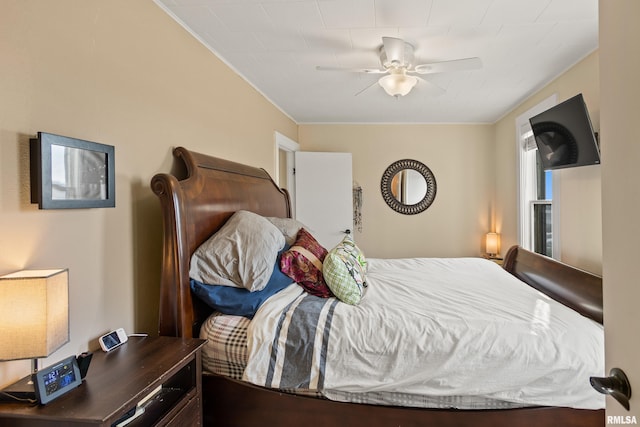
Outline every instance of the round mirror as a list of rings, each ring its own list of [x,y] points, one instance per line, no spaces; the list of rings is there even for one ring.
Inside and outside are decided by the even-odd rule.
[[[419,161],[408,159],[403,159],[395,162],[388,167],[383,174],[381,182],[381,189],[382,195],[386,203],[394,210],[403,214],[416,214],[422,212],[428,208],[435,198],[436,192],[436,183],[434,175],[428,167]]]

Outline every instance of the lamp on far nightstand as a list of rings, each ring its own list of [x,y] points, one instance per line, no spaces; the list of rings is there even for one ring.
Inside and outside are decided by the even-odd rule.
[[[0,361],[23,359],[32,359],[33,372],[38,371],[37,359],[47,357],[69,341],[68,294],[68,269],[54,269],[52,270],[25,270],[0,277]],[[24,379],[3,390],[6,394],[13,390],[20,391],[22,382],[29,382]],[[23,390],[33,392],[33,385]]]
[[[500,235],[494,232],[490,232],[486,234],[485,246],[485,250],[487,254],[488,258],[498,258],[500,243]]]

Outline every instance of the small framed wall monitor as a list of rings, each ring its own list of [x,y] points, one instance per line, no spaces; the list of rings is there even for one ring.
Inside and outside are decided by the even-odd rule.
[[[115,207],[115,148],[112,146],[38,131],[37,138],[30,139],[31,203],[37,203],[40,209],[61,209]]]
[[[40,370],[32,375],[36,398],[40,404],[46,404],[70,391],[80,385],[82,381],[80,373],[75,356],[71,356],[55,364]]]

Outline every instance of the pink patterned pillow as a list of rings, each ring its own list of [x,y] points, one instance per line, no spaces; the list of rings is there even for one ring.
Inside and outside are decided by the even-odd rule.
[[[289,250],[281,255],[280,268],[283,273],[295,281],[309,293],[313,295],[325,298],[333,296],[331,291],[325,282],[322,271],[322,264],[328,252],[325,248],[321,246],[309,232],[302,227],[297,234],[296,240]]]

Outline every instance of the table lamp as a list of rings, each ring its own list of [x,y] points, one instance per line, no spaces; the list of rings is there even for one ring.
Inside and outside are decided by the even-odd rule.
[[[489,258],[496,258],[498,257],[500,241],[500,235],[494,232],[490,232],[486,234],[485,248],[486,252]]]
[[[52,270],[25,270],[0,276],[0,361],[24,359],[32,359],[32,369],[35,373],[38,368],[38,358],[47,357],[69,341],[68,296],[68,269],[54,269]],[[19,387],[19,383],[28,382],[23,379],[3,390],[8,393],[14,386]],[[23,391],[34,392],[32,384]]]

